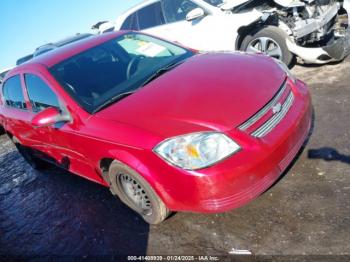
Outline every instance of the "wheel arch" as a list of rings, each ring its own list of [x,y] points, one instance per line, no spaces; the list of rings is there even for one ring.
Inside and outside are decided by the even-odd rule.
[[[245,37],[249,35],[252,35],[259,31],[263,28],[269,26],[274,26],[278,27],[278,19],[276,15],[269,15],[264,17],[262,17],[258,20],[250,24],[242,26],[237,30],[238,35],[237,36],[235,44],[235,48],[236,50],[240,50],[242,44]]]
[[[139,167],[144,165],[143,164],[139,158],[137,156],[137,150],[134,152],[130,152],[125,149],[121,148],[120,149],[116,149],[108,150],[108,152],[104,155],[100,156],[97,165],[106,182],[110,182],[109,181],[105,179],[109,177],[108,176],[109,169],[113,161],[117,161],[126,165],[138,172],[139,172]]]
[[[236,50],[240,50],[242,44],[245,37],[250,34],[250,31],[251,33],[253,29],[254,31],[254,26],[258,25],[256,24],[258,23],[254,23],[249,25],[240,27],[237,32],[238,32],[238,34],[235,43],[235,48]]]
[[[110,182],[108,174],[109,170],[111,165],[116,159],[109,157],[105,157],[100,160],[98,165],[103,178],[108,185],[110,186]]]
[[[244,40],[248,35],[252,35],[259,31],[263,28],[272,24],[265,22],[263,22],[260,20],[245,26],[240,27],[237,32],[238,32],[238,35],[236,41],[236,47],[235,45],[236,50],[240,50],[242,44]]]
[[[5,132],[8,136],[11,140],[13,138],[13,134],[9,131],[7,130],[3,127],[5,131]]]
[[[111,183],[109,176],[109,170],[113,162],[118,162],[127,166],[139,174],[153,189],[156,193],[162,200],[165,204],[172,204],[174,200],[173,199],[162,186],[162,184],[157,179],[157,175],[154,175],[151,170],[147,167],[147,164],[143,163],[141,159],[135,154],[123,150],[114,151],[109,153],[109,155],[102,157],[98,162],[98,167],[107,186],[110,187]]]

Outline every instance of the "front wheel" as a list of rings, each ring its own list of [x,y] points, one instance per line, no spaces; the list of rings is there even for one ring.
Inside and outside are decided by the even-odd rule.
[[[264,53],[264,54],[282,61],[288,66],[290,65],[294,57],[294,56],[289,50],[286,43],[287,34],[279,28],[274,26],[266,26],[260,30],[245,37],[241,45],[240,50],[253,53]]]
[[[142,216],[144,220],[150,224],[158,224],[165,220],[170,213],[170,212],[162,201],[143,177],[127,166],[115,160],[111,165],[109,171],[110,189],[114,195],[118,196],[122,202]]]

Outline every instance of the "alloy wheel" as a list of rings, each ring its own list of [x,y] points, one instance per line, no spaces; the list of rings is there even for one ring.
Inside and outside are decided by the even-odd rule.
[[[278,43],[271,38],[267,37],[258,37],[250,42],[247,47],[246,51],[248,52],[257,53],[264,53],[264,54],[277,59],[282,60],[283,57],[282,50]]]

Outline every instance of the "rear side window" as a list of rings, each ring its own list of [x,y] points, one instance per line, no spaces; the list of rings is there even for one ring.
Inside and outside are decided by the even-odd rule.
[[[137,15],[138,14],[134,13],[130,15],[124,22],[121,27],[121,30],[139,30],[137,18]]]
[[[137,12],[138,16],[138,22],[140,31],[141,30],[153,27],[159,26],[165,24],[165,20],[163,14],[161,4],[160,2],[155,2],[157,3],[152,4],[141,9]]]
[[[23,94],[20,77],[21,76],[17,75],[16,76],[9,78],[3,85],[3,94],[5,102],[7,106],[19,109],[25,109],[27,108]]]
[[[60,108],[58,99],[56,95],[46,83],[39,77],[35,75],[29,74],[25,74],[25,82],[27,89],[28,96],[30,100],[33,110],[33,111],[38,112],[43,110],[49,107]]]

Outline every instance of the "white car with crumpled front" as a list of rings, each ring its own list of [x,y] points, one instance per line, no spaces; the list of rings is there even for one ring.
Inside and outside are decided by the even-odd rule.
[[[350,9],[349,0],[340,2],[335,0],[270,0],[265,1],[239,0],[146,0],[121,15],[114,23],[114,30],[140,30],[184,45],[202,51],[228,51],[239,50],[251,52],[260,52],[278,59],[289,65],[294,57],[298,56],[306,63],[314,63],[321,64],[329,62],[342,60],[350,51],[350,39],[348,30],[337,24],[338,12],[343,8]]]

